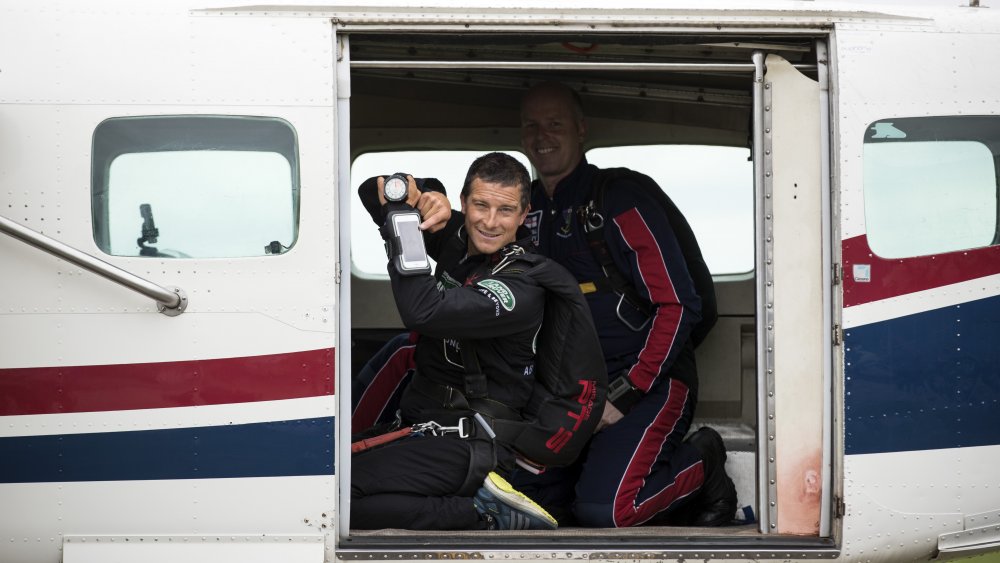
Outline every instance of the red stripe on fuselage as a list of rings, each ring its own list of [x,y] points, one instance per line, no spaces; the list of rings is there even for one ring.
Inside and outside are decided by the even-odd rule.
[[[845,307],[862,304],[984,277],[1000,273],[1000,245],[933,255],[896,259],[887,259],[877,256],[870,248],[865,234],[842,241],[844,290],[843,298]],[[859,282],[854,279],[854,265],[870,265],[870,282]]]
[[[330,348],[293,353],[217,359],[154,363],[0,369],[0,415],[19,415],[147,409],[264,401],[330,395],[334,393],[334,350]]]

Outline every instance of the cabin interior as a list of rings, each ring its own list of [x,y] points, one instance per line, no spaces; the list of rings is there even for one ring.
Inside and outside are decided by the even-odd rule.
[[[627,166],[652,176],[676,203],[694,228],[717,288],[719,320],[707,339],[696,351],[701,392],[693,429],[710,424],[722,433],[730,456],[727,468],[737,485],[740,503],[758,512],[758,422],[755,194],[751,145],[753,141],[753,52],[761,51],[782,57],[816,80],[817,36],[729,36],[688,34],[624,33],[576,34],[350,33],[352,191],[368,176],[399,171],[441,178],[456,197],[469,162],[480,153],[496,150],[519,154],[519,99],[526,87],[546,79],[566,82],[582,95],[588,124],[587,159],[602,167]],[[719,528],[674,528],[647,526],[626,530],[563,528],[556,532],[505,533],[499,540],[482,533],[415,533],[396,530],[352,531],[346,545],[414,546],[436,535],[451,545],[497,541],[507,548],[560,545],[584,545],[628,539],[628,548],[728,544],[753,545],[763,534],[756,523]],[[356,208],[352,228],[352,362],[356,372],[383,342],[403,330],[384,273],[384,254],[367,214]],[[372,238],[377,244],[370,253],[359,245]],[[424,169],[402,170],[400,163],[411,163]],[[370,266],[361,265],[366,255],[375,255]]]

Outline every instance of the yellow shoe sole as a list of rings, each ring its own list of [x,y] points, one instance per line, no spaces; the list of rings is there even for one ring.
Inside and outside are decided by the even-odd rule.
[[[545,521],[551,525],[553,530],[558,527],[558,521],[553,517],[543,508],[530,498],[517,490],[508,482],[498,474],[494,472],[490,472],[483,483],[486,489],[499,498],[523,511],[531,514]]]

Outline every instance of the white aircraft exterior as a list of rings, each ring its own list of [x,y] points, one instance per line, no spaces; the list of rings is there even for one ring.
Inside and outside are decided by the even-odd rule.
[[[202,0],[0,2],[0,520],[0,562],[447,560],[835,560],[869,562],[941,559],[1000,550],[1000,197],[1000,17],[993,8],[950,1],[917,6],[802,2],[517,2],[373,1],[252,5]],[[478,151],[492,131],[516,149],[516,125],[435,126],[430,119],[461,119],[461,112],[429,96],[408,101],[426,110],[393,127],[394,107],[379,100],[410,95],[404,90],[371,94],[381,73],[417,88],[456,68],[503,74],[659,72],[703,81],[679,92],[711,98],[714,75],[745,80],[743,136],[714,133],[708,123],[670,124],[671,143],[753,146],[754,272],[717,281],[741,286],[748,329],[720,322],[715,351],[739,364],[740,333],[748,339],[750,393],[734,400],[751,423],[748,463],[738,477],[758,523],[718,529],[561,530],[555,533],[360,533],[349,528],[352,343],[388,295],[371,276],[351,275],[351,193],[364,178],[351,177],[351,162],[364,147],[407,148],[408,134]],[[620,45],[696,37],[694,54],[667,60],[581,58],[578,62],[519,54],[521,44],[566,42],[578,50],[609,35]],[[501,37],[522,42],[508,52],[450,58],[436,47]],[[697,54],[715,49],[746,51],[739,64]],[[628,132],[609,125],[607,135],[656,135],[638,126]],[[807,61],[789,61],[789,52],[806,52]]]

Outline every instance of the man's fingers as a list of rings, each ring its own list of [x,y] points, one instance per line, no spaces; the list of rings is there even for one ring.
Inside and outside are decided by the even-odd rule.
[[[619,421],[624,417],[623,413],[616,408],[611,402],[607,402],[603,411],[601,419],[596,427],[595,432],[599,431],[606,427],[611,425]]]
[[[386,200],[384,194],[384,190],[385,178],[380,176],[377,179],[377,189],[379,201],[381,205],[386,205]]]
[[[433,233],[444,227],[450,218],[451,214],[450,203],[445,195],[438,192],[425,192],[421,194],[417,204],[417,209],[420,211],[423,221],[420,226],[420,230],[428,230]]]
[[[418,208],[418,201],[421,199],[422,195],[412,175],[407,175],[408,186],[407,203],[408,204],[413,207]]]

